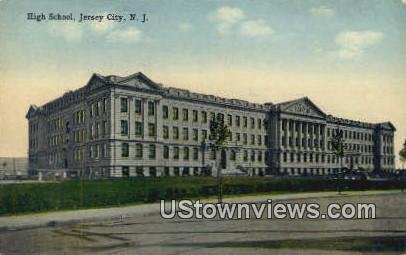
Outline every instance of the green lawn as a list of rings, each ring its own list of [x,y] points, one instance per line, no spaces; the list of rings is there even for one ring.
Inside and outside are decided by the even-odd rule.
[[[144,178],[83,181],[75,180],[50,183],[35,183],[0,185],[0,215],[7,215],[31,212],[51,211],[75,209],[107,207],[139,203],[146,203],[153,202],[163,199],[197,198],[207,198],[217,194],[216,178],[211,177],[168,177],[164,178]],[[223,195],[232,195],[265,193],[323,191],[337,190],[337,182],[332,180],[314,179],[287,179],[234,177],[223,179]],[[346,182],[342,184],[349,190],[382,189],[396,188],[396,183],[375,184]]]

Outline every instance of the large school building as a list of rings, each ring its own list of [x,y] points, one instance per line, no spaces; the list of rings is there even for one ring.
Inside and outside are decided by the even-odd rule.
[[[331,143],[332,137],[337,129],[342,130],[345,148],[343,166],[349,169],[358,169],[368,171],[391,171],[395,170],[394,141],[395,127],[389,122],[374,124],[339,118],[325,113],[306,97],[287,102],[258,104],[236,99],[228,99],[211,95],[207,95],[170,87],[154,82],[142,73],[137,73],[124,77],[112,75],[108,76],[94,74],[85,86],[62,96],[40,107],[34,105],[30,107],[26,116],[29,123],[29,169],[31,174],[46,172],[64,176],[111,177],[144,176],[172,176],[214,174],[220,169],[224,173],[254,175],[284,174],[293,175],[324,175],[337,172],[340,167],[340,160],[333,152]],[[209,145],[209,122],[219,114],[222,115],[232,134],[224,149],[212,152]]]

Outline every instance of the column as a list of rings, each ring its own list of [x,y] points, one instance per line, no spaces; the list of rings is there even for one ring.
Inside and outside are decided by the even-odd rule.
[[[298,134],[299,144],[298,148],[301,149],[302,147],[302,131],[303,125],[302,121],[299,121],[299,125]]]
[[[282,147],[282,136],[284,135],[283,131],[284,133],[283,128],[283,119],[280,119],[279,124],[279,130],[278,134],[279,138],[278,136],[279,142],[279,147]]]
[[[144,141],[148,134],[148,103],[147,99],[143,98],[142,101],[142,116],[143,130],[143,134],[142,136]]]
[[[155,116],[156,134],[156,141],[161,141],[162,139],[162,109],[159,98],[156,100],[155,101]]]

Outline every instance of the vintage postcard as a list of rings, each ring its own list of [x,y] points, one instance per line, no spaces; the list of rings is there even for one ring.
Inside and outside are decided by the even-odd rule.
[[[406,44],[406,0],[182,0],[58,1],[0,0],[0,255],[19,254],[316,254],[406,254]]]

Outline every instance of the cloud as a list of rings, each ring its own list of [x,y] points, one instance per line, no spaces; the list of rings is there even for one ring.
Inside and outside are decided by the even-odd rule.
[[[106,41],[115,42],[134,43],[135,43],[139,42],[142,36],[142,31],[137,29],[137,28],[132,27],[124,30],[115,30],[109,33],[106,38],[108,40]]]
[[[335,39],[336,43],[339,47],[337,54],[340,59],[352,59],[357,57],[361,55],[366,49],[371,47],[379,43],[383,39],[383,35],[381,32],[371,31],[365,30],[367,31],[345,31],[338,34]]]
[[[259,19],[257,20],[252,20],[246,21],[242,23],[240,29],[240,33],[244,36],[250,37],[265,36],[269,35],[273,33],[273,29],[263,20]]]
[[[49,27],[49,32],[52,36],[57,37],[61,37],[70,42],[77,42],[81,41],[83,35],[83,31],[80,25],[76,24],[77,23],[63,22],[65,23],[52,22]]]
[[[215,13],[211,14],[209,17],[211,20],[217,23],[217,31],[221,34],[223,34],[229,31],[229,29],[237,23],[244,19],[244,12],[240,9],[235,7],[223,6],[216,10]]]
[[[333,16],[335,15],[335,11],[332,9],[324,6],[320,6],[318,7],[310,8],[309,11],[313,16],[319,16],[328,17]]]
[[[193,26],[189,23],[187,22],[183,22],[185,23],[180,23],[178,26],[178,28],[182,31],[186,32],[191,30]]]

